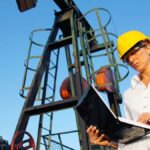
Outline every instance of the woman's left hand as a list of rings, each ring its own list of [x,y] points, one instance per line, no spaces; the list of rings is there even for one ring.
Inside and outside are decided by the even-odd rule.
[[[146,113],[148,112],[142,114],[138,117],[137,121],[141,123],[148,124],[150,125],[150,113]]]

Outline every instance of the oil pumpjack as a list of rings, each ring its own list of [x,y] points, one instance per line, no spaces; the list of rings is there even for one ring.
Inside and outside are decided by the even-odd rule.
[[[114,111],[116,115],[120,115],[119,103],[122,103],[121,95],[119,89],[119,82],[125,78],[128,74],[128,69],[123,77],[119,74],[119,66],[127,68],[121,64],[118,64],[115,58],[115,51],[116,49],[114,41],[110,38],[116,38],[115,34],[109,32],[107,28],[110,22],[111,18],[109,11],[102,8],[93,9],[85,14],[82,13],[73,0],[52,0],[60,9],[60,11],[55,13],[54,23],[51,29],[34,30],[30,36],[30,43],[28,56],[25,62],[25,72],[22,87],[20,93],[21,96],[25,98],[25,102],[16,127],[13,138],[10,145],[2,139],[0,145],[2,150],[26,150],[30,149],[37,150],[56,150],[52,147],[54,143],[58,145],[60,150],[77,150],[62,143],[61,134],[78,133],[80,148],[82,150],[96,150],[101,149],[106,150],[111,148],[102,147],[98,147],[95,145],[90,145],[86,132],[86,127],[84,122],[78,113],[74,110],[76,116],[77,126],[77,130],[62,132],[64,133],[55,133],[58,137],[58,141],[56,141],[51,137],[55,135],[52,131],[53,125],[53,115],[56,111],[60,111],[65,109],[72,108],[76,105],[78,101],[90,84],[94,84],[101,91],[105,91],[108,97],[110,108]],[[55,100],[56,91],[57,73],[58,73],[59,53],[64,50],[65,52],[67,66],[68,76],[64,81],[60,89],[62,100]],[[39,124],[36,145],[33,138],[27,131],[26,131],[30,116],[39,115]],[[16,0],[19,10],[23,12],[36,6],[38,0]],[[33,40],[34,33],[42,31],[48,31],[49,34],[45,45],[41,45]],[[86,17],[90,12],[95,12],[98,24],[98,28],[95,30]],[[108,59],[107,64],[100,64],[98,69],[95,70],[94,65],[94,59],[102,56]],[[42,47],[42,56],[31,56],[31,51],[34,45]],[[109,17],[107,22],[103,25],[98,11],[104,11]],[[33,78],[29,87],[27,85],[28,71],[33,72]],[[35,68],[30,68],[30,61],[36,58],[39,60]],[[48,128],[45,128],[44,116],[49,116]],[[35,105],[35,100],[39,100],[40,104]],[[26,135],[27,139],[23,140]]]

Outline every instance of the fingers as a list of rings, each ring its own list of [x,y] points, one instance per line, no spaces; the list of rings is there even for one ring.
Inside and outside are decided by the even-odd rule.
[[[145,124],[146,124],[146,120],[141,118],[137,120],[139,121],[138,122]]]
[[[145,123],[145,118],[143,113],[142,115],[138,117],[137,121],[141,123]]]
[[[137,121],[141,123],[148,124],[148,120],[150,120],[150,113],[144,113],[142,114],[138,117]]]
[[[87,132],[89,133],[90,132],[94,132],[96,130],[96,126],[90,125],[92,126],[88,127]]]
[[[101,146],[107,146],[107,147],[111,146],[111,144],[109,140],[102,139],[98,139],[100,140],[96,143],[99,144]]]
[[[97,126],[93,126],[91,125],[87,130],[88,136],[89,134],[89,139],[91,143],[100,145],[101,146],[105,146],[109,147],[110,146],[114,148],[117,148],[117,145],[113,143],[112,144],[108,137],[104,134],[100,134],[100,131],[95,127]]]
[[[98,144],[102,146],[106,146],[109,145],[110,142],[105,134],[100,134],[100,131],[95,127],[97,126],[90,126],[87,130],[87,132],[89,136],[90,142],[94,144]]]
[[[90,126],[87,130],[87,131],[89,138],[90,142],[94,144],[98,144],[99,142],[99,133],[100,133],[98,129],[97,130],[96,126]]]
[[[97,142],[99,135],[99,130],[94,126],[90,126],[87,130],[87,132],[89,136],[90,142],[93,143]]]
[[[99,136],[99,130],[95,127],[97,126],[92,126],[92,125],[87,129],[87,133],[92,136],[97,137]]]
[[[103,141],[103,137],[104,138],[102,134],[100,137],[99,135],[99,142]]]
[[[107,136],[105,134],[101,134],[99,137],[99,140],[100,142],[104,140],[108,140]]]

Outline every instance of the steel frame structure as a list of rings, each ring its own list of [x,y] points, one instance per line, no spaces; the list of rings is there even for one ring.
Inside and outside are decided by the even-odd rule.
[[[83,92],[82,75],[81,68],[82,64],[85,68],[87,76],[88,84],[90,84],[94,81],[91,77],[94,73],[93,69],[89,67],[89,63],[89,62],[93,63],[92,62],[91,57],[87,58],[87,54],[93,53],[101,50],[113,47],[113,42],[104,40],[104,44],[98,45],[97,39],[93,39],[94,35],[94,31],[88,22],[74,2],[73,0],[53,0],[62,11],[55,13],[55,19],[49,36],[41,58],[34,76],[25,101],[16,128],[14,135],[18,132],[23,130],[24,131],[26,130],[30,117],[34,115],[39,115],[45,113],[74,107],[77,103],[80,97],[82,96]],[[46,97],[46,87],[48,76],[48,71],[50,63],[50,58],[52,51],[60,48],[65,47],[67,63],[71,85],[72,98],[71,98],[66,101],[59,100],[51,102],[52,103],[45,104],[44,101]],[[80,137],[79,135],[81,148],[83,150],[91,150],[91,146],[90,146],[86,132],[86,127],[81,117],[77,115],[79,131],[80,131]],[[120,99],[119,90],[118,86],[116,86],[116,91],[113,93],[108,93],[109,103],[110,101],[110,106],[114,112],[118,115],[120,115],[118,103]],[[35,106],[34,105],[35,100],[43,77],[44,75],[44,81],[42,97],[42,101],[41,105]],[[86,31],[86,39],[89,40],[88,45],[89,52],[85,48],[84,42],[82,36],[84,35],[80,31],[84,29],[84,34]],[[71,63],[69,44],[72,44],[73,48],[73,54],[74,64]],[[37,150],[41,149],[40,148],[40,142],[41,131],[39,130],[37,141]],[[56,38],[58,34],[58,30],[61,30],[63,34],[63,38],[57,41]],[[79,36],[80,38],[82,51],[80,51],[78,41]],[[23,139],[23,136],[19,136],[21,137],[16,141],[16,144]],[[81,63],[80,56],[83,56],[84,59]],[[102,31],[103,33],[103,27],[101,26]],[[93,147],[92,150],[97,149]],[[90,66],[93,67],[91,63]],[[106,33],[103,34],[106,36]],[[114,59],[114,55],[112,58]],[[115,69],[117,68],[115,65]],[[35,8],[35,2],[34,5]],[[74,68],[74,73],[73,71]],[[40,128],[40,123],[39,126]]]

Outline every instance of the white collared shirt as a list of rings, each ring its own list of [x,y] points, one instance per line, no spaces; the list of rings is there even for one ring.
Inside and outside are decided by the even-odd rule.
[[[131,80],[131,86],[124,94],[124,98],[125,112],[126,118],[136,121],[137,119],[142,113],[146,112],[150,112],[150,84],[146,87],[140,80],[138,76],[136,74]],[[121,144],[119,144],[118,149],[119,150],[150,150],[150,135],[147,135],[141,139],[130,144],[125,144],[127,145]]]
[[[137,75],[135,76],[131,79],[131,87],[124,93],[124,97],[125,113],[126,117],[129,119],[136,121],[139,116],[143,113],[148,112],[150,112],[150,84],[146,87],[140,80],[138,76]]]

